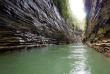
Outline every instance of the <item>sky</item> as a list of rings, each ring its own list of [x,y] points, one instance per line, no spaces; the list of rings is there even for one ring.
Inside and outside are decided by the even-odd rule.
[[[83,0],[69,0],[69,4],[72,11],[75,16],[80,20],[84,19],[86,15],[84,11],[84,5]]]

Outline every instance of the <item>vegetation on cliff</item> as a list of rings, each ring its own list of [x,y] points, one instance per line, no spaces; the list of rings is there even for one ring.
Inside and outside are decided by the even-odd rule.
[[[77,19],[76,17],[72,12],[69,5],[69,0],[53,0],[55,5],[56,5],[57,8],[62,17],[65,19],[67,25],[68,24],[71,28],[84,30],[84,27],[83,27],[85,23],[85,19],[81,20]]]
[[[84,0],[85,2],[85,10],[87,14],[86,21],[87,19],[87,21],[86,29],[83,41],[85,43],[96,50],[97,51],[102,53],[106,56],[110,57],[110,9],[109,11],[110,7],[110,0]]]
[[[55,5],[54,5],[52,0],[25,0],[0,0],[0,21],[1,19],[0,24],[0,52],[10,51],[18,49],[26,49],[34,47],[39,47],[46,46],[50,44],[70,43],[73,42],[73,32],[66,24],[63,18],[60,16],[58,11],[56,11],[56,9]]]

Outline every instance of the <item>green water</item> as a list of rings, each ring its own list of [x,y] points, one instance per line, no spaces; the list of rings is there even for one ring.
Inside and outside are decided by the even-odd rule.
[[[32,49],[28,51],[22,51],[14,53],[8,54],[1,54],[0,57],[0,74],[110,74],[110,59],[107,58],[102,55],[103,54],[98,53],[85,45],[79,44],[70,44],[68,45],[50,46],[48,47]]]

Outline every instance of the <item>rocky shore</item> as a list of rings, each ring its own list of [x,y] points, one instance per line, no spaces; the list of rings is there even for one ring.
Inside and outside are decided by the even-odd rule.
[[[110,57],[110,0],[90,0],[88,1],[86,0],[86,5],[85,3],[86,9],[87,11],[88,9],[87,19],[86,17],[87,22],[85,35],[84,36],[83,43],[84,43],[91,47],[92,48],[93,48],[97,51],[103,53],[105,56]],[[87,7],[88,6],[90,7]]]
[[[110,57],[110,40],[104,40],[100,43],[91,43],[87,42],[86,44],[90,47],[99,52],[103,54],[108,57]]]

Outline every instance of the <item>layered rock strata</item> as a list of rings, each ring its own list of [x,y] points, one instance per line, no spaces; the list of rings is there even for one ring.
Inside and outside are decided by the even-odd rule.
[[[40,47],[45,46],[51,44],[69,43],[71,43],[73,40],[73,33],[69,28],[67,24],[66,26],[65,20],[61,17],[54,4],[52,0],[0,0],[0,52],[10,51],[12,50],[25,49],[33,47]]]
[[[110,57],[110,0],[90,0],[91,2],[91,4],[90,9],[87,10],[90,10],[87,17],[87,23],[85,36],[83,40],[84,44],[85,43],[99,52],[103,53],[104,55]]]

